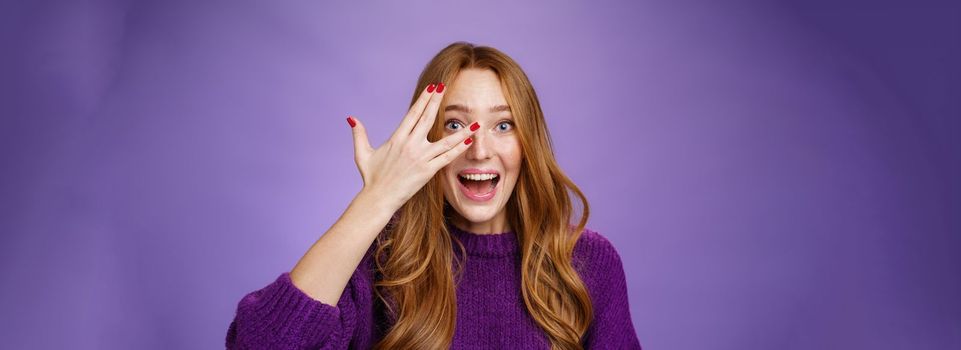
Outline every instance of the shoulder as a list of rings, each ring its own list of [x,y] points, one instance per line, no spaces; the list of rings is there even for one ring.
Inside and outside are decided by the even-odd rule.
[[[607,268],[620,267],[622,263],[620,255],[612,242],[604,235],[592,229],[585,227],[578,239],[574,249],[573,257],[575,261],[580,263],[588,268]]]
[[[572,264],[596,301],[604,300],[610,289],[625,283],[625,273],[621,255],[612,242],[605,235],[586,227],[582,232],[575,246],[572,258]]]

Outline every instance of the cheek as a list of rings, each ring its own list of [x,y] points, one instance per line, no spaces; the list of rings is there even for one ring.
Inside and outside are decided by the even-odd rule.
[[[450,198],[456,193],[455,190],[457,190],[457,184],[455,183],[445,174],[441,182],[440,189],[443,194],[445,198]]]
[[[502,155],[502,159],[506,168],[512,170],[517,170],[520,168],[522,159],[522,154],[519,143],[515,141],[516,142],[509,143],[504,149]]]
[[[449,195],[455,194],[459,192],[460,181],[458,180],[456,175],[450,174],[445,174],[443,184],[443,191]]]

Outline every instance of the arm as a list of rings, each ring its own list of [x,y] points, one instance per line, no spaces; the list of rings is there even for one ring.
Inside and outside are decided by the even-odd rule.
[[[340,298],[352,274],[377,236],[385,227],[393,214],[400,206],[387,205],[369,193],[362,190],[338,220],[305,254],[290,272],[290,278],[297,287],[313,298],[330,305],[335,304]]]
[[[358,302],[353,300],[347,292],[336,306],[317,301],[306,295],[292,284],[288,273],[283,273],[273,283],[242,298],[238,305],[236,315],[229,327],[226,340],[226,349],[346,349],[350,341],[355,326],[352,321],[355,317],[343,317],[349,313],[355,313]]]
[[[245,296],[238,305],[236,317],[229,326],[226,343],[228,349],[248,349],[271,348],[296,349],[346,349],[356,328],[359,313],[369,312],[369,300],[363,300],[372,287],[369,276],[360,276],[366,272],[366,266],[360,266],[373,241],[390,218],[390,207],[382,207],[363,191],[355,199],[337,222],[311,247],[290,273],[284,273],[268,286]],[[360,295],[362,300],[354,300],[355,295]]]
[[[228,329],[227,347],[250,348],[313,348],[321,345],[332,348],[346,347],[358,322],[355,316],[359,314],[369,315],[369,310],[358,310],[358,303],[366,300],[354,300],[345,290],[351,282],[360,296],[372,285],[368,279],[351,279],[371,245],[398,209],[417,193],[439,170],[455,159],[470,146],[465,140],[478,128],[476,124],[431,143],[426,135],[434,123],[442,97],[443,83],[438,83],[436,93],[433,84],[424,88],[391,138],[383,145],[375,149],[369,144],[364,123],[353,117],[346,118],[354,136],[355,160],[364,182],[364,187],[348,208],[327,232],[313,244],[288,275],[283,275],[273,284],[244,298],[238,307],[238,316]]]

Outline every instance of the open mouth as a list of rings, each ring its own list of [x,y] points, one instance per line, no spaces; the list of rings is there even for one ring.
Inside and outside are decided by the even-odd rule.
[[[462,185],[466,188],[468,193],[475,196],[483,196],[493,191],[500,179],[499,174],[463,174],[458,175],[458,179]]]

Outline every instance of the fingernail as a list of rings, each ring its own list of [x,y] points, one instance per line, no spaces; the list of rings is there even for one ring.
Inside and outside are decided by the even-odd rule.
[[[474,122],[474,123],[470,125],[470,130],[472,131],[476,131],[479,127],[479,126],[478,122]]]
[[[467,145],[470,145],[472,142],[472,138],[470,137],[468,138],[463,142]]]
[[[441,82],[442,83],[438,83],[437,89],[437,93],[439,93],[443,92],[445,85]]]
[[[350,117],[346,117],[347,121],[351,128],[355,127],[356,125],[355,121]]]
[[[427,88],[427,92],[430,93],[434,91],[435,85],[436,84],[430,83]]]

